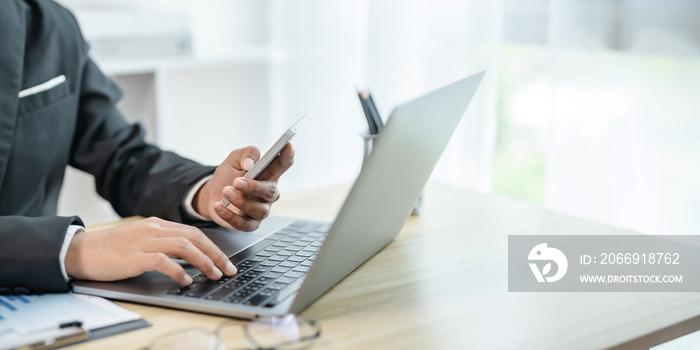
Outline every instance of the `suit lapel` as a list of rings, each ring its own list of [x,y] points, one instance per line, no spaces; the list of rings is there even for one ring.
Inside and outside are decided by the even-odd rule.
[[[11,0],[0,0],[0,188],[3,183],[16,125],[18,96],[22,82],[22,76],[25,47],[27,6],[23,1]]]

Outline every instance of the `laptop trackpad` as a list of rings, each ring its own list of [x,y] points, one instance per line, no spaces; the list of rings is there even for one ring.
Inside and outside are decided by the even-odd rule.
[[[229,257],[264,238],[264,236],[253,234],[232,231],[224,229],[203,229],[206,235]]]
[[[203,229],[207,237],[209,237],[215,245],[216,245],[229,257],[243,250],[247,247],[264,238],[258,235],[221,229]],[[187,269],[188,268],[193,267],[187,261],[176,258],[172,259]]]
[[[263,221],[258,229],[252,232],[243,232],[231,230],[214,225],[199,228],[229,257],[236,253],[241,251],[292,222],[293,220],[287,218],[277,217],[269,217]]]

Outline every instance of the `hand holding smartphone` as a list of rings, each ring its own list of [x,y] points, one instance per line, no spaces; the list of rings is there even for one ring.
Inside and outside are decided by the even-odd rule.
[[[256,179],[281,152],[287,144],[291,142],[298,132],[312,119],[312,115],[307,113],[282,134],[280,138],[275,143],[243,177],[250,179]],[[227,207],[230,203],[225,197],[220,201]]]

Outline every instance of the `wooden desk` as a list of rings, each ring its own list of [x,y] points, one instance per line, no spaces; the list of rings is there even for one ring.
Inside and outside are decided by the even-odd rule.
[[[320,321],[323,329],[317,349],[455,349],[599,349],[617,345],[700,314],[700,293],[509,293],[507,289],[507,235],[512,234],[615,234],[627,231],[606,225],[545,210],[537,206],[495,195],[489,195],[432,183],[426,188],[422,214],[410,219],[394,242],[363,265],[302,313],[309,318]],[[152,327],[78,345],[72,349],[100,348],[131,349],[143,347],[157,336],[172,330],[189,327],[213,327],[225,319],[221,317],[120,302],[152,323]],[[333,220],[348,188],[339,187],[286,194],[274,207],[272,214],[312,219]]]

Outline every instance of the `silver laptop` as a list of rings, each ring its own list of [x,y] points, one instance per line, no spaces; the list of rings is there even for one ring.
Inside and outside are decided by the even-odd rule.
[[[263,221],[259,229],[251,233],[235,232],[218,227],[201,227],[205,234],[227,254],[239,270],[237,275],[217,281],[210,281],[196,269],[188,265],[184,266],[195,282],[190,286],[182,287],[163,274],[150,272],[135,278],[114,282],[77,281],[72,284],[75,292],[140,303],[242,318],[300,312],[393,240],[398,234],[484,76],[481,72],[396,107],[384,128],[335,221],[328,223],[279,217],[270,217]]]

